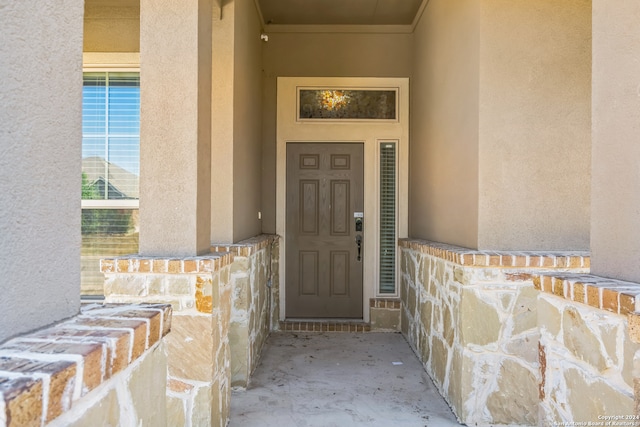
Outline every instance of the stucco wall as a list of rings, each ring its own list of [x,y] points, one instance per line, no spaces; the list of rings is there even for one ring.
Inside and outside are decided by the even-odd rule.
[[[583,250],[589,248],[591,81],[591,0],[556,1],[552,0],[482,0],[481,5],[480,43],[479,204],[478,246],[482,249],[523,250]]]
[[[414,34],[414,57],[412,87],[412,117],[410,183],[410,236],[481,249],[516,250],[583,250],[589,247],[590,194],[591,0],[552,1],[468,0],[456,2],[431,0],[425,10]]]
[[[276,228],[276,81],[278,76],[317,77],[410,77],[411,63],[410,34],[299,33],[270,33],[268,42],[263,44],[263,114],[262,133],[263,137],[262,156],[262,232],[275,234]]]
[[[413,50],[413,77],[411,84],[410,198],[410,236],[470,247],[477,247],[478,225],[478,99],[479,6],[478,0],[465,0],[453,2],[446,0],[430,0],[415,30]]]
[[[262,47],[260,22],[254,2],[248,1],[235,1],[235,17],[234,94],[234,158],[233,187],[234,185],[233,241],[237,242],[261,234],[261,222],[258,218],[261,202],[261,186],[262,78],[262,60],[261,51]]]
[[[640,160],[640,146],[638,139],[640,131],[640,28],[637,23],[640,18],[640,3],[633,0],[593,0],[593,110],[592,209],[591,232],[592,270],[594,274],[640,282],[640,265],[637,261],[640,256],[638,241],[640,237],[640,176],[637,171]]]
[[[223,9],[214,11],[213,46],[213,58],[212,165],[213,173],[212,197],[211,242],[234,243],[261,234],[261,222],[258,218],[261,201],[261,184],[262,62],[259,18],[254,2],[238,1],[225,2]]]
[[[192,0],[142,0],[141,5],[141,59],[140,196],[140,253],[146,255],[190,256],[209,252],[210,243],[211,171],[211,87],[212,1]]]
[[[85,0],[84,31],[84,52],[140,52],[140,1],[114,1],[106,2],[102,0]]]
[[[234,125],[233,102],[234,86],[234,2],[226,2],[222,9],[214,10],[213,26],[212,31],[213,38],[212,47],[212,122],[212,150],[211,163],[212,167],[211,232],[211,242],[233,243],[233,186],[231,180],[227,177],[232,177],[234,168],[233,155]]]
[[[59,1],[50,0],[17,2],[0,0],[0,80],[0,145],[2,149],[0,161],[0,269],[2,276],[0,283],[0,341],[76,314],[79,310],[80,276],[80,177],[83,1],[66,1],[63,8]]]

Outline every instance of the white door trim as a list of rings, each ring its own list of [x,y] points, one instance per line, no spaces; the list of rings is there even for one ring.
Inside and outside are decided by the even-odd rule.
[[[369,299],[377,295],[378,278],[379,202],[379,144],[384,141],[396,141],[398,145],[397,155],[398,169],[398,238],[406,237],[408,230],[408,162],[409,116],[409,83],[407,78],[339,78],[279,77],[277,82],[276,179],[276,233],[281,236],[279,277],[280,301],[280,320],[284,320],[286,311],[285,300],[285,283],[286,183],[286,142],[299,142],[322,143],[326,142],[357,143],[364,143],[364,235],[363,264],[364,268],[363,285],[363,321],[369,322]],[[314,121],[298,120],[297,96],[299,87],[322,87],[343,88],[398,89],[397,111],[398,120],[362,121]],[[400,286],[396,282],[396,290]]]

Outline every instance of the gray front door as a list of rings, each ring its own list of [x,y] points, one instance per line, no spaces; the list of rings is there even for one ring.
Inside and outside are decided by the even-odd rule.
[[[358,252],[357,237],[361,238],[364,232],[356,231],[354,213],[363,212],[364,195],[363,180],[364,156],[362,143],[288,143],[287,147],[286,212],[286,318],[363,318],[362,293],[362,254]]]

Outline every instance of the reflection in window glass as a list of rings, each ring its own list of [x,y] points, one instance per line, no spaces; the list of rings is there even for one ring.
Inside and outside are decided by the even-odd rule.
[[[300,89],[299,94],[299,119],[360,119],[383,120],[396,120],[396,90],[353,90],[331,89]]]
[[[81,294],[86,295],[103,295],[104,277],[99,268],[99,259],[107,257],[138,253],[138,238],[139,234],[138,217],[138,209],[82,209],[81,284]]]
[[[93,187],[93,191],[86,193],[89,199],[139,199],[139,165],[140,99],[139,73],[105,73],[85,73],[83,91],[83,145],[82,149],[83,165],[83,186]]]
[[[91,208],[82,208],[82,219],[81,294],[86,295],[103,295],[104,278],[99,269],[99,259],[107,257],[138,253],[138,208],[114,208],[113,204],[123,200],[130,201],[127,206],[136,206],[139,198],[140,144],[140,94],[139,73],[125,72],[93,72],[84,74],[83,91],[82,192],[82,200],[91,200]]]

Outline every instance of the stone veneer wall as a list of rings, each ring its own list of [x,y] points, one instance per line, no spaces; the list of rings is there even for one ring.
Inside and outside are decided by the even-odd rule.
[[[42,426],[59,427],[76,427],[102,425],[167,425],[165,398],[167,355],[163,339],[171,329],[171,306],[164,304],[129,306],[89,304],[84,306],[78,316],[44,329],[8,341],[0,346],[0,427]]]
[[[538,356],[538,344],[541,339],[538,323],[538,292],[533,283],[533,273],[554,272],[588,273],[590,261],[586,253],[557,253],[551,254],[532,252],[515,253],[483,252],[430,242],[403,238],[400,242],[401,272],[401,297],[402,301],[401,330],[460,421],[469,425],[515,424],[520,425],[545,425],[538,415],[539,389],[541,378]]]
[[[231,387],[247,387],[251,374],[257,365],[261,351],[273,325],[278,325],[278,265],[278,237],[274,235],[262,235],[231,245],[212,245],[212,252],[230,252],[234,255],[231,267],[232,307],[229,334],[229,343],[231,351]]]
[[[173,305],[173,321],[172,332],[166,341],[168,353],[167,408],[167,425],[196,426],[226,426],[229,419],[230,391],[230,351],[228,338],[231,313],[231,293],[230,273],[233,255],[227,253],[180,259],[148,258],[134,255],[115,259],[101,260],[101,270],[105,275],[105,297],[107,302],[164,302]]]
[[[539,350],[540,371],[541,375],[539,389],[539,416],[542,423],[550,424],[558,421],[602,425],[635,425],[640,425],[640,365],[640,315],[637,311],[640,293],[640,284],[615,280],[589,275],[554,274],[534,277],[535,288],[541,291],[538,300],[538,325],[540,332]]]

